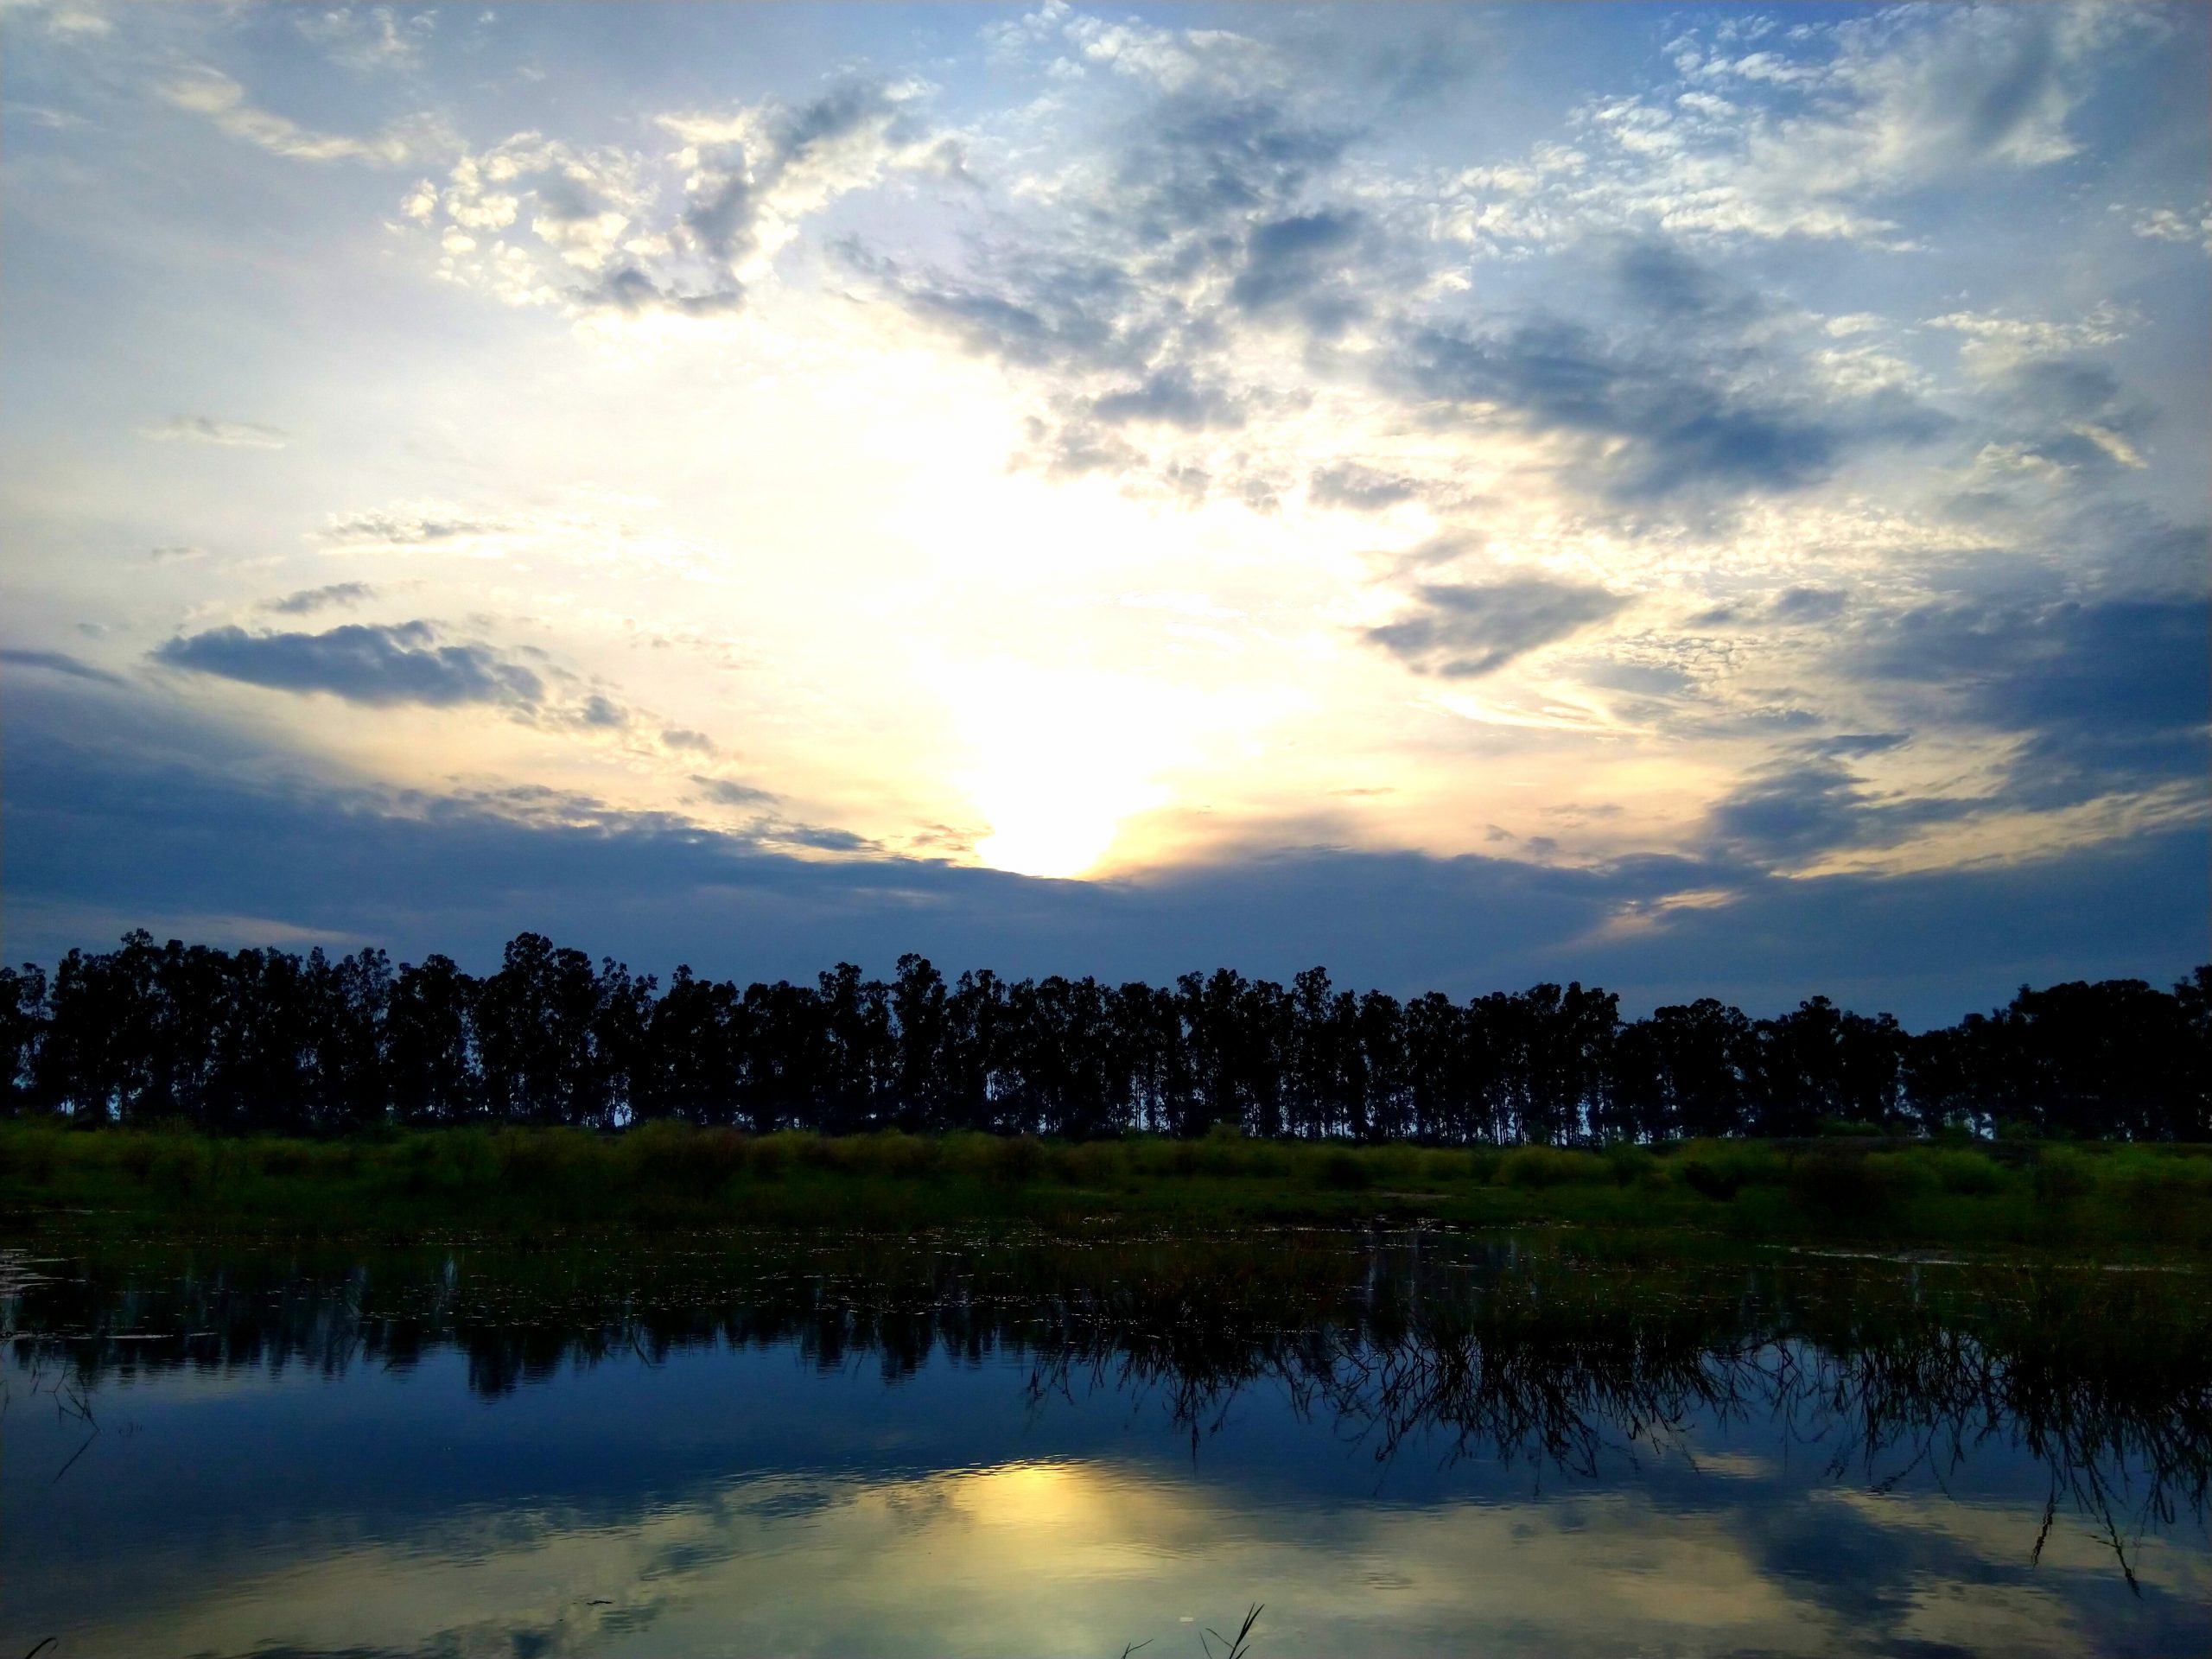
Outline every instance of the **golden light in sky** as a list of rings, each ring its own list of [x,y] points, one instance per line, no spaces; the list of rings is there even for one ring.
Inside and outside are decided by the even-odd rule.
[[[887,11],[660,12],[616,44],[532,11],[419,18],[404,41],[282,11],[26,6],[10,13],[5,290],[10,702],[91,779],[204,751],[194,776],[342,809],[346,833],[409,823],[425,873],[451,826],[639,849],[620,877],[455,889],[529,925],[765,905],[711,933],[793,952],[834,915],[871,957],[906,948],[918,912],[851,895],[951,892],[957,870],[1116,883],[1132,902],[1227,869],[1310,874],[1237,899],[1242,939],[1274,969],[1382,939],[1381,906],[1468,976],[1552,970],[1609,915],[1644,918],[1658,985],[1673,892],[1770,893],[1847,877],[1853,913],[1882,908],[1887,880],[2131,882],[2142,859],[2196,893],[2204,861],[2207,268],[2200,16],[2183,8],[1987,9],[1753,21],[1440,16],[1412,80],[1352,12],[1123,19],[1059,6],[887,22]],[[145,837],[200,833],[123,813],[105,868],[198,870],[169,911],[368,938],[440,911],[305,912]],[[118,886],[35,856],[13,859],[16,926],[105,926]],[[982,944],[1079,912],[1007,885],[1004,917],[944,899]],[[2010,986],[2026,948],[1943,930],[1960,985]],[[1152,974],[1216,944],[1132,919],[1128,967]],[[1984,79],[2005,92],[1986,131],[1944,114]],[[2111,88],[2171,73],[2171,98],[2113,101]],[[29,766],[10,793],[32,812],[56,773]],[[714,876],[649,850],[678,844],[732,866]],[[2159,953],[2110,935],[2113,969]]]

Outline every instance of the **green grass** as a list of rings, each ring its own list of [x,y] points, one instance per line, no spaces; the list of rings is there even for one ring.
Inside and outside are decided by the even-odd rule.
[[[828,1138],[797,1131],[761,1136],[659,1123],[617,1135],[566,1129],[450,1129],[323,1141],[218,1137],[156,1130],[82,1130],[22,1123],[0,1125],[0,1222],[101,1233],[406,1239],[772,1227],[897,1231],[965,1224],[1119,1230],[1422,1219],[1462,1225],[1565,1224],[1595,1229],[1692,1230],[1738,1238],[2130,1251],[2212,1251],[2212,1147],[2005,1143],[1975,1147],[1857,1137],[1793,1142],[1701,1141],[1671,1147],[1451,1148],[1143,1137],[1078,1144],[969,1134]]]

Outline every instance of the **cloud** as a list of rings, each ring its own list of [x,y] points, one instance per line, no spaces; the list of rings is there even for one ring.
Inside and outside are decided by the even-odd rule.
[[[1363,216],[1344,210],[1325,210],[1266,220],[1247,233],[1242,264],[1229,289],[1230,302],[1246,314],[1261,315],[1294,310],[1315,335],[1332,337],[1367,308],[1348,281],[1358,270],[1356,256],[1367,235]]]
[[[372,598],[378,591],[371,585],[359,582],[347,582],[302,590],[264,603],[264,608],[280,614],[303,615],[332,607],[350,607]]]
[[[1485,405],[1536,430],[1581,435],[1596,442],[1582,465],[1601,490],[1618,500],[1639,501],[1695,490],[1792,492],[1824,481],[1853,447],[1925,437],[1942,429],[1942,418],[1909,401],[1885,393],[1853,404],[1773,390],[1770,359],[1738,384],[1709,353],[1677,355],[1655,340],[1632,344],[1607,339],[1580,324],[1545,318],[1484,335],[1419,324],[1400,333],[1399,349],[1383,372],[1388,380],[1416,396],[1478,411]]]
[[[418,620],[391,626],[346,625],[321,633],[251,633],[233,626],[172,639],[156,650],[152,658],[162,665],[282,690],[327,694],[372,707],[416,703],[437,708],[482,703],[510,709],[535,709],[547,700],[546,686],[537,673],[482,643],[438,645],[431,624]]]
[[[419,117],[366,139],[317,132],[247,101],[244,87],[229,75],[203,64],[187,68],[160,88],[160,95],[173,106],[207,118],[225,133],[288,159],[315,162],[359,162],[384,166],[398,166],[450,149],[453,140],[433,118]]]
[[[554,306],[582,319],[668,317],[704,321],[735,316],[801,224],[842,196],[899,176],[966,182],[965,159],[956,138],[932,128],[919,112],[925,92],[916,83],[851,79],[795,107],[771,101],[722,111],[678,111],[654,118],[663,148],[578,147],[528,130],[454,162],[443,186],[426,178],[401,203],[402,219],[436,239],[442,277],[486,291],[509,304]]]
[[[1046,881],[924,859],[798,857],[664,813],[629,813],[546,790],[434,798],[290,771],[263,746],[182,721],[152,699],[104,700],[97,711],[20,688],[3,703],[10,785],[0,801],[9,851],[10,952],[45,960],[130,923],[191,916],[248,917],[383,944],[410,958],[444,950],[478,970],[496,966],[503,941],[527,927],[647,967],[688,960],[704,973],[802,979],[840,958],[881,973],[904,950],[1016,975],[1071,972],[1166,982],[1177,972],[1224,963],[1279,979],[1320,960],[1345,984],[1461,995],[1573,976],[1622,992],[1626,1012],[1712,994],[1772,1014],[1816,991],[1926,1024],[2003,1001],[2021,982],[2133,974],[2164,981],[2202,959],[2212,854],[2202,824],[2007,866],[1903,875],[1779,880],[1711,861],[1649,858],[1578,870],[1497,858],[1288,849],[1114,883]],[[1669,906],[1670,894],[1719,893],[1710,908]]]
[[[1186,430],[1233,429],[1245,423],[1245,402],[1217,385],[1198,383],[1187,371],[1173,366],[1151,375],[1137,385],[1109,392],[1090,401],[1090,412],[1097,419],[1114,424],[1137,422],[1169,425]]]
[[[2163,207],[2139,213],[2130,221],[2131,231],[2137,238],[2167,242],[2193,242],[2212,254],[2212,202],[2206,202],[2186,213]],[[2113,211],[2125,211],[2120,204],[2113,204]]]
[[[1846,671],[1915,694],[1932,718],[2019,735],[2024,743],[2012,760],[2008,798],[2031,808],[2063,806],[2115,791],[2139,791],[2181,782],[2202,796],[2212,764],[2212,602],[2199,594],[1977,605],[1934,603],[1872,619],[1843,647]]]
[[[1310,505],[1374,513],[1418,498],[1421,487],[1411,478],[1376,469],[1354,462],[1342,461],[1316,468],[1309,476],[1307,494]]]
[[[302,36],[340,66],[358,73],[412,69],[421,63],[423,48],[435,33],[437,19],[435,11],[410,10],[404,18],[388,5],[367,7],[342,6],[322,10],[303,6],[293,20]]]
[[[1770,614],[1777,620],[1789,623],[1810,623],[1829,620],[1840,614],[1847,604],[1846,595],[1834,590],[1810,586],[1792,586],[1776,596],[1770,608]]]
[[[283,448],[289,442],[289,435],[281,429],[259,423],[226,420],[209,416],[180,415],[142,429],[143,435],[157,442],[194,442],[227,447]]]
[[[189,562],[207,556],[207,550],[195,545],[183,544],[169,544],[152,547],[148,552],[149,562],[156,563]]]
[[[525,556],[534,560],[556,559],[601,569],[620,567],[690,574],[699,571],[712,557],[708,548],[667,532],[656,523],[660,504],[649,498],[626,497],[582,484],[562,491],[550,504],[495,509],[439,503],[400,503],[386,508],[329,514],[314,535],[326,552],[333,554],[484,557]]]
[[[741,806],[755,806],[772,804],[780,798],[773,792],[732,779],[695,774],[691,781],[699,785],[705,798],[721,804]]]
[[[681,728],[667,728],[661,732],[660,740],[664,746],[671,749],[711,755],[716,753],[716,746],[705,733],[695,729]]]
[[[0,662],[18,668],[35,669],[73,678],[116,686],[127,685],[128,682],[110,671],[95,667],[64,652],[22,648],[0,647]]]
[[[1433,584],[1414,590],[1415,613],[1402,620],[1365,630],[1364,637],[1421,673],[1451,678],[1476,677],[1492,673],[1528,652],[1572,636],[1611,618],[1625,606],[1628,601],[1603,588],[1535,576],[1509,578],[1481,585]]]
[[[2120,342],[2140,322],[2139,315],[2106,302],[2092,308],[2076,321],[2064,321],[2010,315],[2000,313],[1951,312],[1929,319],[1924,326],[1963,335],[1961,360],[1969,371],[1984,378],[2003,374],[2043,359],[2065,357]]]
[[[899,259],[848,238],[836,251],[876,297],[1007,368],[1036,398],[1041,439],[1029,453],[1054,474],[1111,471],[1138,487],[1197,503],[1218,488],[1267,508],[1279,492],[1249,487],[1252,467],[1225,467],[1219,459],[1099,441],[1088,429],[1141,421],[1195,436],[1239,430],[1265,413],[1299,408],[1313,398],[1309,376],[1265,384],[1248,335],[1285,329],[1318,343],[1332,340],[1364,313],[1385,243],[1356,207],[1306,200],[1330,180],[1352,139],[1351,129],[1319,118],[1281,92],[1250,83],[1246,43],[1199,31],[1160,38],[1141,53],[1129,37],[1085,36],[1124,68],[1139,58],[1153,67],[1128,76],[1139,95],[1110,119],[1111,149],[1077,163],[1073,176],[1015,204],[969,243],[963,268]],[[1190,58],[1189,73],[1161,70],[1161,52]]]
[[[1833,22],[1808,22],[1749,40],[1743,18],[1688,30],[1668,45],[1674,77],[1644,92],[1591,97],[1572,116],[1570,144],[1545,140],[1520,165],[1471,169],[1440,221],[1448,234],[1491,253],[1556,245],[1592,232],[1662,231],[1673,237],[1727,241],[1806,238],[1900,248],[1912,240],[1897,217],[1913,193],[2049,168],[2077,154],[2073,118],[2093,86],[2096,67],[2115,42],[2157,22],[2151,9],[2044,6],[1891,10]]]
[[[321,540],[334,545],[380,549],[409,549],[455,543],[476,543],[527,531],[531,521],[518,514],[474,514],[436,509],[422,510],[375,511],[330,515],[319,534]]]
[[[63,40],[87,41],[105,39],[114,33],[114,22],[99,4],[79,0],[5,0],[4,10],[11,20],[35,21],[48,35]]]
[[[1885,796],[1868,785],[1850,763],[1854,758],[1895,750],[1905,741],[1897,734],[1843,738],[1796,746],[1758,767],[1713,807],[1707,821],[1715,848],[1764,865],[1798,863],[1834,849],[1891,845],[1914,830],[1964,817],[1988,803],[1958,798]]]
[[[1645,235],[1629,241],[1614,259],[1614,273],[1626,297],[1670,327],[1710,328],[1716,325],[1739,325],[1759,318],[1765,308],[1756,294],[1729,281],[1710,265],[1693,258],[1674,243]]]

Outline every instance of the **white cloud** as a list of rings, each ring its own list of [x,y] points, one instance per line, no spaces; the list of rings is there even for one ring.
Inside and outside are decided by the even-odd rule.
[[[1583,230],[1639,227],[1716,238],[1796,236],[1903,248],[1913,239],[1898,221],[1896,199],[1916,188],[1996,169],[2042,168],[2075,156],[2079,143],[2069,125],[2099,54],[2134,24],[2115,7],[1904,8],[1840,23],[1792,29],[1793,45],[1736,53],[1725,24],[1709,42],[1693,33],[1675,43],[1675,86],[1588,100],[1573,117],[1579,143],[1591,153],[1588,175],[1529,190],[1525,173],[1508,166],[1465,175],[1467,203],[1452,222],[1460,238],[1496,251],[1516,244],[1545,244]],[[1491,212],[1499,197],[1523,200],[1519,210]]]
[[[65,40],[94,41],[105,39],[113,35],[115,24],[103,6],[83,0],[0,0],[0,16],[35,22],[48,35]]]
[[[356,72],[412,69],[420,63],[423,47],[435,33],[438,14],[433,10],[410,10],[404,18],[388,5],[364,8],[344,6],[320,11],[303,8],[294,19],[302,36],[322,50],[333,61]]]
[[[179,415],[141,429],[143,435],[157,442],[191,442],[228,447],[282,448],[288,445],[289,435],[280,429],[259,423],[221,419],[209,416]]]
[[[486,292],[511,305],[557,308],[601,327],[629,318],[717,320],[735,315],[805,220],[842,195],[878,185],[894,174],[953,180],[965,175],[959,141],[925,122],[918,112],[931,89],[909,80],[888,83],[847,82],[802,106],[766,103],[727,111],[666,112],[652,123],[668,142],[660,148],[578,147],[528,130],[454,162],[443,185],[424,179],[400,201],[402,219],[436,235],[439,276]]]
[[[2207,202],[2190,212],[2180,213],[2167,207],[2159,207],[2136,213],[2131,220],[2131,230],[2138,238],[2170,242],[2196,241],[2209,252],[2212,252],[2212,202]],[[2114,204],[2113,212],[2125,211],[2120,204]]]
[[[357,162],[397,167],[451,149],[453,140],[435,117],[419,116],[369,138],[321,133],[248,102],[242,84],[219,70],[202,65],[190,67],[160,87],[160,95],[173,106],[207,118],[223,132],[289,159],[318,162]]]
[[[1955,312],[1929,319],[1926,326],[1964,335],[1960,354],[1962,365],[1980,377],[1995,376],[2032,359],[2056,357],[2118,343],[2142,320],[2133,311],[2103,302],[2071,323],[1997,313]]]

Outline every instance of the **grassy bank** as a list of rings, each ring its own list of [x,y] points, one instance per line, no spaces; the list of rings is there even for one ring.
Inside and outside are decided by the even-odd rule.
[[[1962,1146],[1849,1139],[1796,1142],[1714,1141],[1612,1149],[1361,1147],[1212,1138],[1194,1142],[1141,1138],[1076,1145],[975,1135],[828,1137],[652,1126],[617,1135],[561,1129],[437,1130],[317,1141],[0,1125],[0,1223],[99,1233],[409,1238],[765,1227],[846,1228],[877,1231],[979,1224],[1128,1229],[1421,1218],[1465,1225],[1554,1223],[1618,1229],[1690,1229],[1747,1238],[2131,1250],[2212,1250],[2212,1147],[2000,1143]]]

